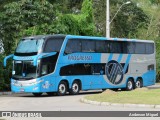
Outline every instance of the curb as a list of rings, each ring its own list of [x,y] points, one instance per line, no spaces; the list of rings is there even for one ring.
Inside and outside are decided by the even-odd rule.
[[[142,104],[124,104],[116,103],[104,102],[100,102],[88,100],[84,98],[81,98],[80,101],[84,103],[95,105],[104,106],[111,106],[120,107],[124,107],[129,108],[127,107],[134,108],[138,108],[136,107],[141,108],[149,108],[160,109],[160,105],[156,105]]]
[[[19,93],[15,93],[10,91],[11,92],[7,91],[9,92],[0,92],[0,97],[2,95],[6,95],[19,94],[24,94],[20,92]]]
[[[0,92],[0,95],[10,95],[14,93],[11,92]]]

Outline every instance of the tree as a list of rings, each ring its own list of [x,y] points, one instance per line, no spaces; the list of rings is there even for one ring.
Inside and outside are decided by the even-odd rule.
[[[151,0],[149,1],[153,4],[155,4],[159,5],[160,4],[160,0]]]
[[[93,13],[92,0],[84,0],[82,6],[82,7],[79,13],[77,14],[73,13],[75,12],[69,14],[67,13],[62,13],[60,10],[56,15],[56,19],[51,22],[52,23],[47,23],[39,25],[40,26],[35,26],[25,30],[25,33],[26,31],[27,35],[36,34],[66,34],[83,35],[98,35],[96,31],[96,30]],[[43,29],[46,28],[48,29]]]
[[[148,21],[148,17],[141,8],[140,8],[135,4],[137,3],[132,2],[132,3],[128,5],[124,5],[118,13],[110,25],[111,27],[111,37],[129,38],[133,38],[137,37],[136,34],[140,28],[148,26],[147,25]],[[99,31],[101,31],[102,35],[105,36],[105,29],[106,23],[105,25],[106,15],[106,0],[94,0],[94,7],[95,11],[94,15],[96,19],[96,24],[98,32]],[[121,5],[127,1],[125,0],[110,0],[110,18],[111,20]]]
[[[1,25],[0,32],[1,30],[1,35],[4,45],[6,55],[7,54],[11,53],[14,48],[15,48],[15,44],[17,43],[16,39],[18,39],[20,35],[19,33],[25,29],[46,23],[51,23],[55,18],[55,11],[56,13],[54,6],[45,0],[38,1],[30,0],[20,0],[22,1],[8,3],[4,7],[3,5],[3,10],[1,15],[0,17]],[[23,33],[22,34],[23,36]]]
[[[2,40],[4,45],[5,53],[0,56],[2,61],[4,56],[13,53],[15,46],[18,42],[21,37],[26,35],[24,31],[29,28],[33,28],[36,26],[43,25],[41,24],[47,23],[51,23],[53,19],[54,20],[56,16],[55,15],[56,12],[54,6],[45,0],[21,0],[22,1],[12,2],[8,2],[2,6],[1,5],[0,22],[0,37]],[[0,66],[0,75],[1,79],[0,88],[1,90],[2,88],[7,90],[9,88],[8,86],[10,82],[11,73],[12,65],[11,67],[12,62],[10,61],[8,66],[7,69],[3,70],[2,66]],[[42,29],[46,29],[48,28],[44,28]]]

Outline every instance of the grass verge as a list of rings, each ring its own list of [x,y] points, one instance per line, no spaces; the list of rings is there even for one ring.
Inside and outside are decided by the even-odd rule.
[[[116,92],[111,90],[107,90],[99,94],[92,95],[86,96],[85,95],[85,99],[91,100],[94,101],[104,102],[119,103],[123,103],[140,104],[148,104],[157,105],[159,104],[160,106],[160,89],[154,89],[150,90],[146,88],[140,88],[142,89],[137,89],[130,91],[120,91]]]

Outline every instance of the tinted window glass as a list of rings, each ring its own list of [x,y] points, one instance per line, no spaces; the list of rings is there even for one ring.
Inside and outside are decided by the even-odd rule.
[[[154,44],[152,43],[135,42],[123,41],[117,41],[105,40],[107,41],[99,40],[87,40],[83,39],[75,40],[72,39],[68,41],[65,51],[67,53],[84,52],[88,52],[105,53],[113,53],[134,54],[150,54],[154,53]]]
[[[112,42],[110,42],[110,52],[113,53],[122,53],[122,42],[116,41]]]
[[[41,68],[40,73],[41,71],[41,76],[42,76],[52,73],[54,71],[56,63],[58,56],[58,52],[57,54],[52,56],[46,57],[41,59]]]
[[[79,40],[69,40],[66,47],[65,52],[66,53],[70,53],[81,52],[81,41]]]
[[[154,52],[154,44],[152,43],[146,43],[146,53],[149,54],[153,54]]]
[[[142,43],[138,42],[140,43],[136,42],[135,45],[135,54],[145,54],[145,43]]]
[[[127,46],[127,42],[125,41],[126,42],[122,42],[122,50],[124,54],[127,54],[128,53]]]
[[[81,41],[82,43],[82,52],[95,52],[95,41],[87,40],[83,40]]]
[[[63,39],[51,38],[52,39],[48,39],[46,42],[45,49],[44,47],[44,52],[59,52],[63,42]]]
[[[101,63],[97,64],[98,63],[94,64],[95,63],[91,64],[73,64],[61,67],[60,71],[60,75],[62,76],[77,75],[101,75],[105,74],[105,65],[106,65],[105,63]]]
[[[108,53],[109,51],[109,42],[105,41],[96,41],[96,52],[101,53]]]
[[[126,43],[127,47],[126,45],[127,49],[127,53],[130,54],[134,54],[135,52],[135,43],[133,42],[126,42],[127,44]]]

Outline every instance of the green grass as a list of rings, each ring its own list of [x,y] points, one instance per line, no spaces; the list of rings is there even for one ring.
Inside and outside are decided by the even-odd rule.
[[[109,90],[104,91],[103,93],[92,95],[86,96],[85,98],[89,100],[103,102],[121,103],[125,103],[138,104],[152,104],[156,105],[159,104],[160,106],[160,89],[155,89],[149,90],[146,88],[140,88],[142,89],[138,89],[131,91],[120,91],[116,92]]]

